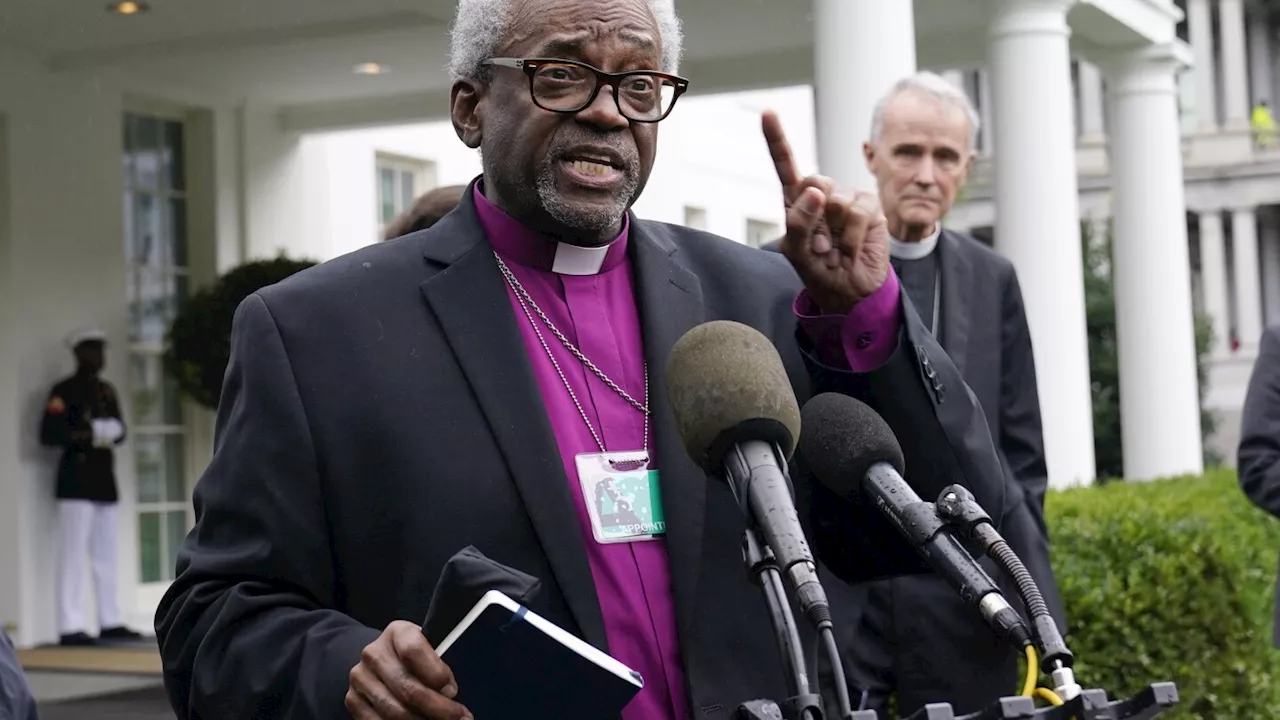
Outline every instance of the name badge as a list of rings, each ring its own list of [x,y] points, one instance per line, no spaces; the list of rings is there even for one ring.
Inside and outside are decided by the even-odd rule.
[[[633,542],[653,540],[664,536],[666,531],[658,471],[649,468],[649,457],[646,451],[580,454],[575,460],[595,539],[601,543]]]

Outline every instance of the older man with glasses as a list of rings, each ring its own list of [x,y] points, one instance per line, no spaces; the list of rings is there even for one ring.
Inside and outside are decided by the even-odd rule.
[[[655,162],[658,127],[690,83],[677,75],[682,39],[670,0],[461,0],[453,28],[451,117],[460,140],[481,152],[483,174],[469,185],[458,208],[432,227],[310,269],[248,298],[237,314],[213,460],[194,491],[198,522],[180,551],[176,578],[157,612],[157,628],[171,701],[181,717],[363,718],[467,718],[466,693],[418,627],[445,563],[468,545],[543,582],[531,609],[640,672],[645,686],[622,712],[623,720],[727,718],[738,704],[757,697],[785,700],[784,676],[764,600],[741,565],[742,514],[725,483],[711,483],[687,455],[664,391],[666,358],[682,334],[705,320],[733,320],[757,328],[777,346],[800,401],[821,390],[850,393],[884,411],[922,477],[971,484],[978,496],[999,505],[999,469],[984,422],[947,357],[913,314],[902,310],[882,213],[872,195],[799,175],[775,115],[764,117],[765,136],[783,184],[787,218],[785,259],[703,233],[638,219],[630,212]],[[836,574],[856,575],[859,554],[848,550],[850,505],[796,472],[800,510]],[[606,460],[639,457],[647,468],[633,511],[664,522],[619,527],[602,522],[597,489],[613,480]],[[939,386],[953,388],[939,413]]]

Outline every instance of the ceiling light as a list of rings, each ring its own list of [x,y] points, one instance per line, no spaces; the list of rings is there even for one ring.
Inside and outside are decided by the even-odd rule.
[[[374,62],[365,62],[357,65],[353,68],[353,72],[360,75],[380,75],[389,72],[389,67],[380,63]]]
[[[123,0],[113,3],[107,6],[107,11],[113,13],[126,16],[140,14],[148,11],[150,8],[147,3],[133,0]]]

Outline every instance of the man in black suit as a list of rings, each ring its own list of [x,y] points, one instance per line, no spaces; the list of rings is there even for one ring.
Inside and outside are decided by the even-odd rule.
[[[1258,507],[1280,519],[1280,325],[1267,328],[1263,333],[1248,387],[1243,409],[1237,463],[1240,484],[1247,497]],[[1280,647],[1280,600],[1277,601],[1274,637],[1275,646]]]
[[[467,545],[544,583],[531,609],[640,671],[646,684],[622,718],[727,718],[741,701],[787,695],[765,604],[741,565],[742,514],[725,483],[710,482],[687,456],[664,392],[666,358],[677,339],[701,322],[724,318],[751,325],[775,342],[800,401],[821,390],[849,393],[875,406],[895,431],[915,472],[933,482],[966,484],[999,515],[1005,494],[985,418],[951,362],[898,291],[882,214],[872,194],[837,189],[828,179],[799,176],[776,116],[762,118],[788,207],[784,259],[706,234],[637,219],[629,212],[653,167],[657,127],[688,83],[674,74],[682,42],[672,4],[655,0],[512,0],[508,4],[462,0],[452,31],[452,119],[462,142],[482,150],[483,175],[469,186],[458,209],[431,228],[319,265],[248,297],[237,313],[212,462],[195,489],[196,526],[181,547],[175,580],[158,608],[156,624],[170,700],[181,717],[466,718],[452,674],[418,627],[445,562]],[[648,483],[660,482],[665,527],[621,532],[589,512],[603,459],[628,451],[649,463]],[[818,552],[838,576],[858,578],[872,559],[854,552],[853,508],[796,470],[797,503]]]
[[[1043,510],[1048,482],[1032,345],[1017,277],[1010,262],[976,239],[941,226],[972,166],[979,117],[964,93],[937,74],[924,72],[898,82],[875,108],[870,139],[864,146],[868,167],[875,176],[890,229],[892,264],[925,326],[937,338],[981,404],[1006,474],[1006,503],[1001,532],[1033,575],[1061,629],[1065,629],[1065,614],[1049,560],[1048,533]],[[957,601],[955,593],[937,577],[913,576],[878,582],[871,586],[860,632],[844,643],[854,657],[849,675],[872,692],[874,706],[882,706],[891,690],[898,693],[901,710],[911,713],[928,702],[950,702],[960,712],[971,712],[1013,692],[1019,679],[1017,657]],[[987,566],[1014,598],[1014,585],[988,561]]]

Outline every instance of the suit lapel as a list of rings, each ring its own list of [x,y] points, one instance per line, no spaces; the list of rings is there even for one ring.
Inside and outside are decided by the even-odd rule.
[[[551,568],[586,642],[607,650],[603,620],[567,479],[555,439],[505,288],[477,217],[470,188],[459,207],[431,230],[424,250],[429,261],[447,266],[420,286],[466,376],[510,470]]]
[[[944,229],[939,237],[939,264],[941,276],[941,328],[940,343],[961,375],[965,373],[970,314],[967,292],[971,292],[972,272],[970,260],[966,257],[960,244],[952,234]]]
[[[679,251],[670,238],[649,233],[633,219],[630,238],[634,260],[645,351],[653,390],[650,394],[664,512],[667,522],[667,545],[672,577],[674,598],[686,667],[690,667],[693,631],[691,624],[694,616],[704,528],[707,478],[686,454],[666,396],[666,362],[672,347],[685,332],[703,321],[704,311],[701,287],[697,276],[675,261]]]

